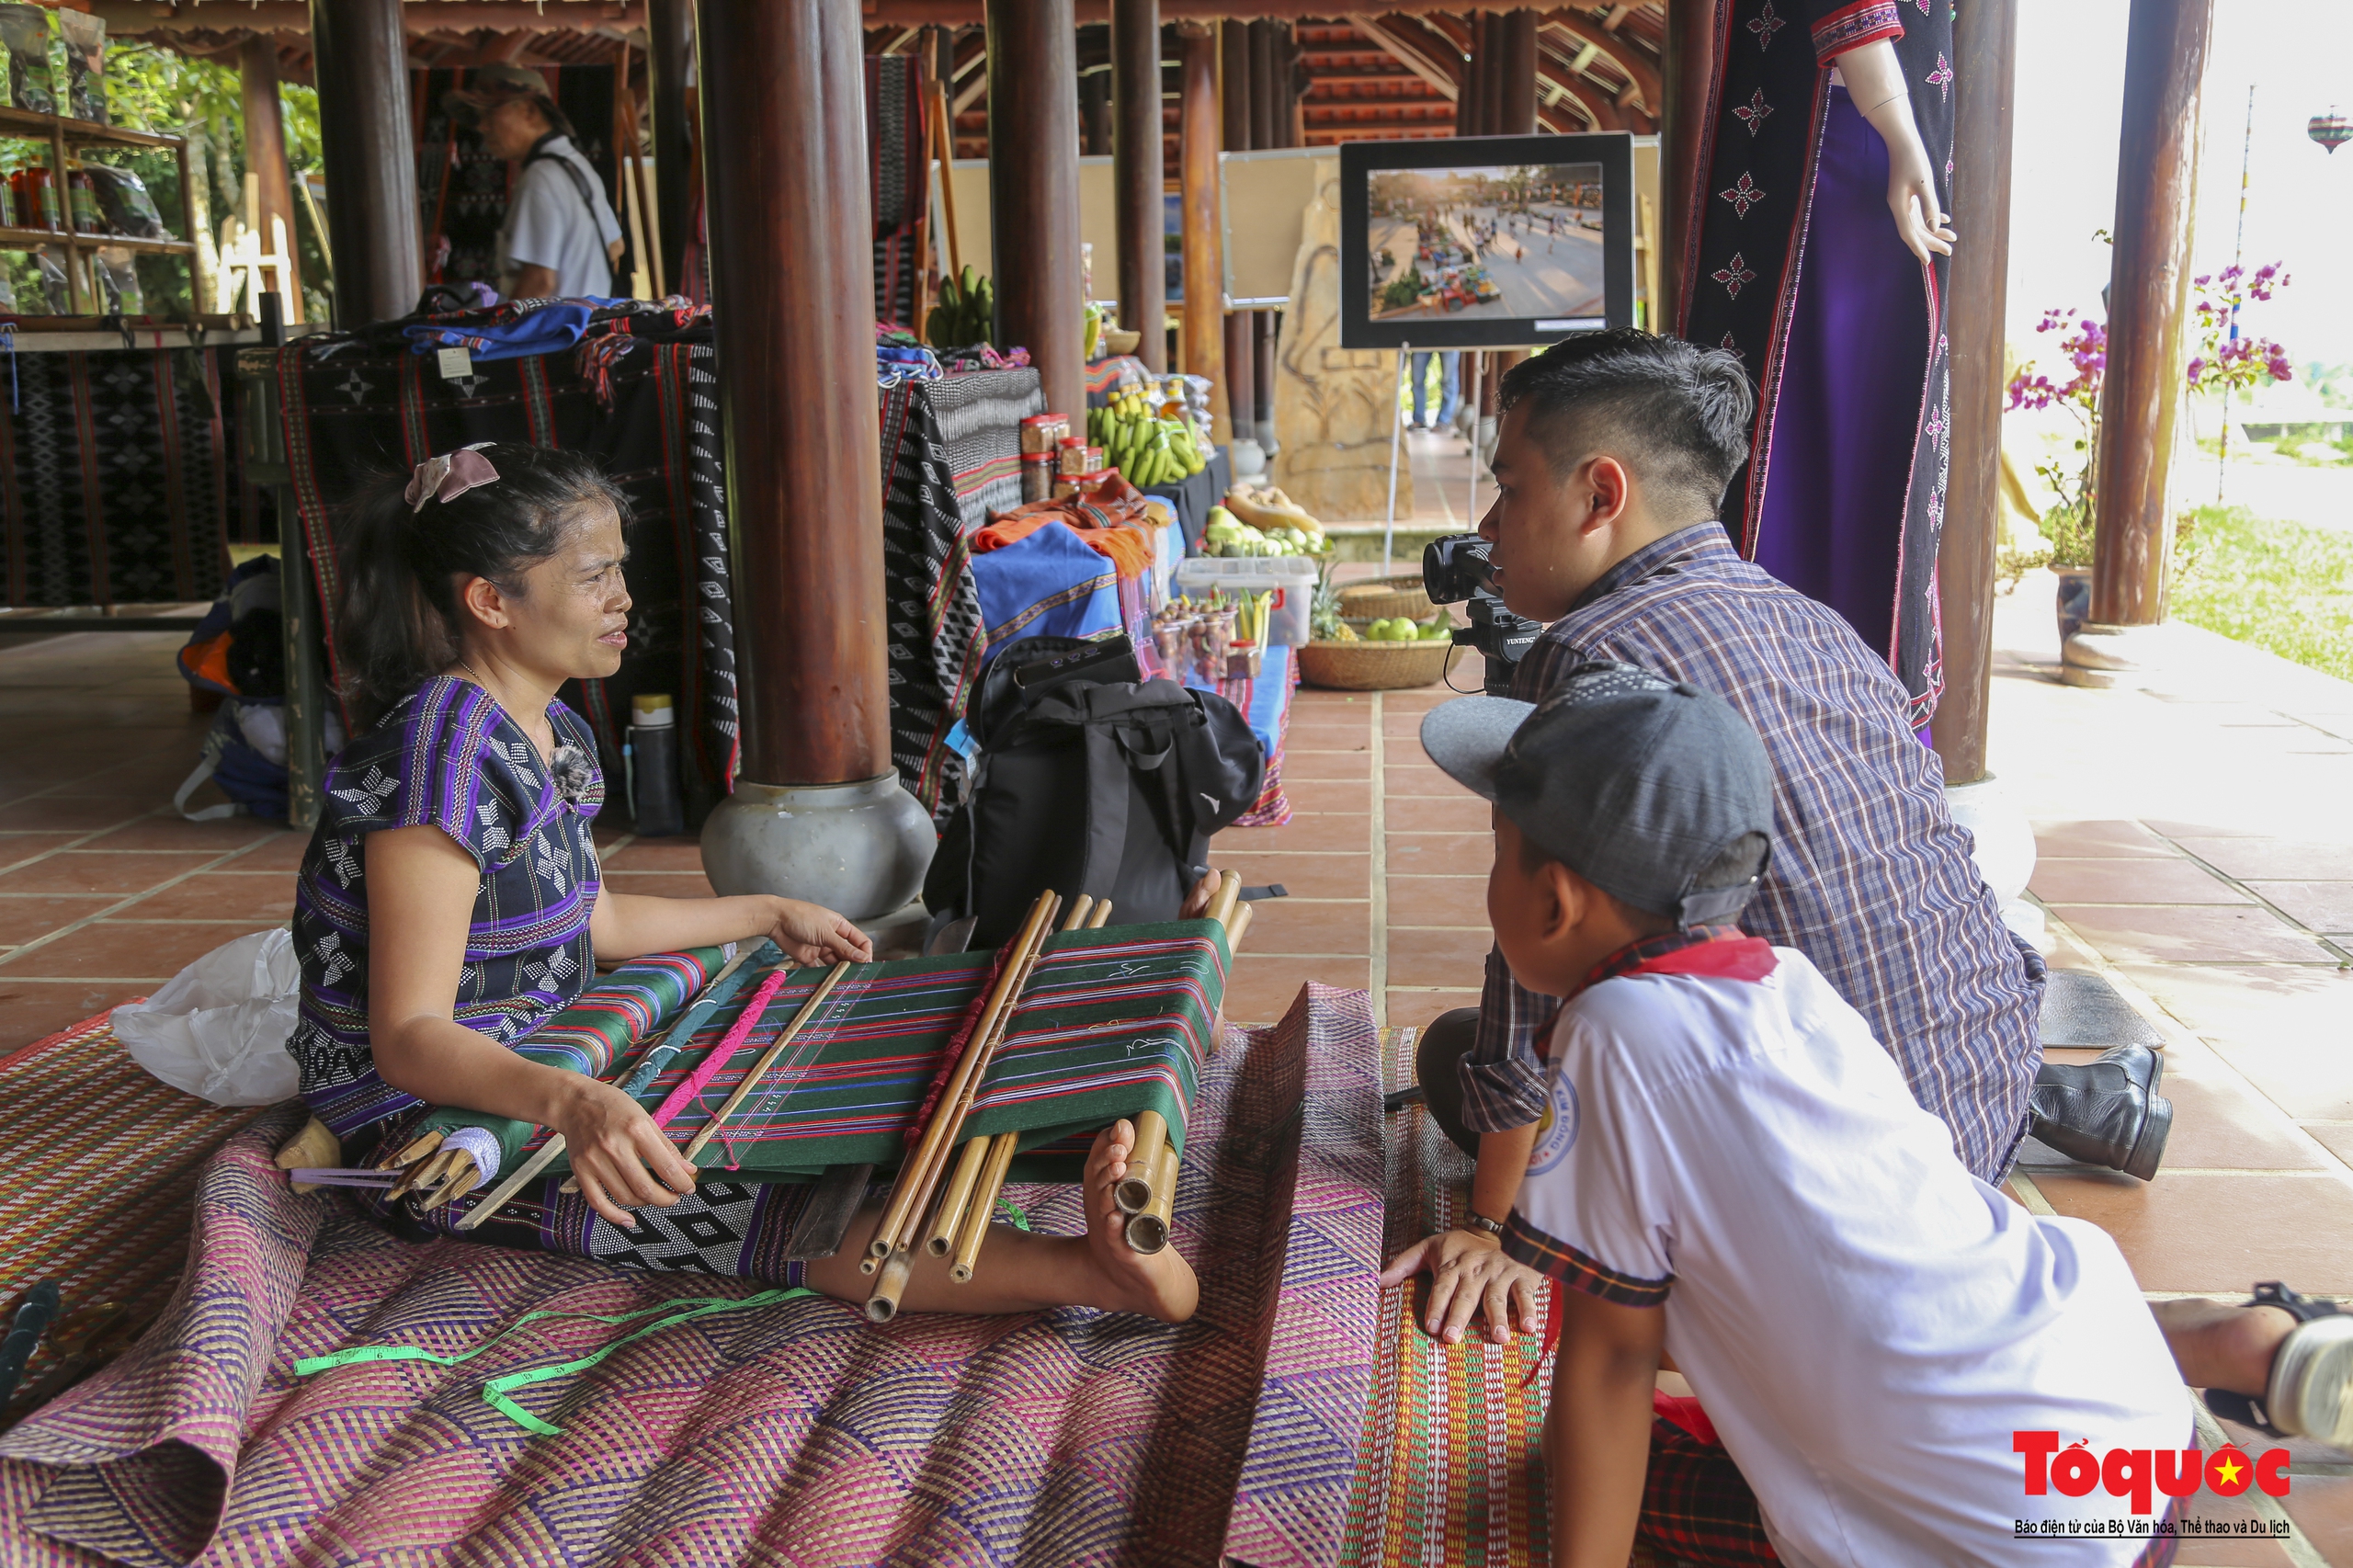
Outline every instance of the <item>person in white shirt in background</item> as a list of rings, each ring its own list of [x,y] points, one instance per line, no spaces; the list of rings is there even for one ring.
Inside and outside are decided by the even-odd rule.
[[[544,78],[535,71],[513,65],[491,65],[473,70],[469,87],[449,94],[445,102],[452,113],[481,127],[485,148],[492,155],[518,165],[499,236],[496,261],[498,289],[503,300],[611,297],[613,272],[623,251],[622,230],[594,167],[574,143],[571,121],[548,95]]]
[[[1920,1108],[1866,1023],[1799,951],[1743,935],[1733,922],[1767,868],[1774,823],[1771,764],[1758,737],[1721,697],[1620,664],[1575,670],[1541,706],[1479,697],[1441,704],[1421,726],[1432,761],[1495,805],[1489,913],[1500,950],[1521,985],[1566,998],[1550,1040],[1548,1104],[1502,1244],[1553,1280],[1563,1330],[1546,1432],[1555,1565],[1622,1568],[1639,1533],[1664,1561],[1851,1568],[1927,1563],[2097,1568],[2169,1562],[2175,1540],[2154,1532],[2171,1500],[2034,1486],[2020,1439],[2177,1456],[2198,1444],[2190,1398],[2117,1245],[2090,1222],[2035,1215],[1964,1168],[1941,1121]],[[1704,1415],[1654,1409],[1663,1363],[1688,1378]]]

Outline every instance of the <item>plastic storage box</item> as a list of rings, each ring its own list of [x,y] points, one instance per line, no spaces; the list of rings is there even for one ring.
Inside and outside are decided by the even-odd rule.
[[[1278,596],[1270,608],[1267,641],[1272,645],[1302,646],[1310,640],[1310,614],[1317,579],[1317,563],[1303,557],[1256,557],[1236,559],[1197,557],[1181,561],[1175,574],[1176,592],[1190,598],[1206,599],[1220,592],[1234,595],[1273,592]]]

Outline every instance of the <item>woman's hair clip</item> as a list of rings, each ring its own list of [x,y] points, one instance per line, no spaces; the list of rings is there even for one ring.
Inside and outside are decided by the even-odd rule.
[[[488,460],[480,453],[493,443],[482,441],[446,454],[434,456],[417,465],[403,494],[414,513],[421,512],[427,501],[451,502],[470,490],[494,482],[500,476]]]

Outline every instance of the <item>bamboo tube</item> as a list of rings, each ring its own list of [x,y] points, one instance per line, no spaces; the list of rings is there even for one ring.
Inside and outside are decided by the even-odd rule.
[[[1134,1118],[1135,1140],[1127,1161],[1127,1172],[1114,1188],[1115,1201],[1122,1211],[1133,1215],[1146,1210],[1153,1202],[1159,1154],[1167,1142],[1168,1126],[1161,1113],[1146,1109]]]
[[[803,1028],[839,982],[857,964],[846,959],[836,963],[798,1008],[791,1019],[727,1099],[681,1153],[689,1163],[707,1146],[750,1095]]]
[[[880,1276],[864,1309],[869,1321],[878,1324],[887,1323],[895,1316],[913,1267],[913,1256],[906,1248],[894,1249],[881,1268]]]
[[[411,1166],[437,1151],[443,1142],[444,1134],[438,1131],[427,1132],[412,1141],[389,1161],[382,1164],[384,1167],[398,1168]]]
[[[1124,1231],[1131,1248],[1141,1254],[1154,1255],[1166,1247],[1172,1226],[1174,1197],[1179,1159],[1174,1146],[1163,1145],[1155,1172],[1154,1199],[1150,1208],[1131,1217]]]
[[[1018,1141],[1018,1134],[1007,1131],[990,1140],[989,1158],[981,1181],[964,1219],[950,1268],[950,1280],[959,1284],[971,1281]]]
[[[412,1190],[429,1186],[438,1181],[463,1156],[471,1165],[471,1156],[465,1155],[463,1151],[441,1149],[427,1158],[408,1166],[401,1179],[386,1191],[387,1201],[396,1200]]]
[[[1096,904],[1086,926],[1086,929],[1099,929],[1107,925],[1113,908],[1112,901],[1107,898]]]
[[[463,1232],[474,1229],[512,1199],[531,1180],[539,1176],[565,1151],[565,1138],[560,1133],[553,1136],[492,1191],[472,1210],[456,1223],[455,1229]]]
[[[279,1169],[332,1168],[340,1166],[342,1157],[339,1139],[317,1117],[311,1117],[293,1137],[277,1152],[273,1161]],[[321,1189],[321,1184],[297,1181],[290,1184],[296,1193],[314,1192]]]
[[[1240,897],[1241,881],[1238,873],[1230,869],[1222,874],[1219,887],[1205,913],[1206,917],[1217,921],[1222,925],[1229,923]]]
[[[1081,893],[1071,903],[1066,915],[1058,929],[1063,933],[1083,928],[1086,918],[1095,903],[1091,896]]]
[[[965,1142],[963,1152],[940,1205],[926,1249],[931,1256],[943,1256],[950,1252],[962,1223],[965,1210],[989,1154],[993,1140],[976,1136]]]
[[[441,1186],[439,1189],[421,1206],[420,1212],[429,1212],[450,1204],[480,1185],[480,1173],[470,1161],[465,1169]]]
[[[1237,904],[1226,926],[1229,952],[1238,951],[1241,942],[1252,921],[1255,905],[1247,902]]]
[[[987,1041],[1027,973],[1029,956],[1042,937],[1059,899],[1051,890],[1040,893],[1006,951],[1006,961],[937,1108],[915,1150],[904,1164],[860,1269],[870,1273],[896,1247],[901,1232],[907,1227],[910,1212],[919,1210],[926,1192],[926,1172],[936,1164],[961,1115],[950,1115],[961,1108],[965,1082],[970,1078]]]
[[[981,1080],[1009,1028],[1019,998],[1040,961],[1045,938],[1043,927],[1051,924],[1062,902],[1059,895],[1050,892],[1045,918],[1016,976],[1009,994],[1011,999],[998,1014],[988,1034],[967,1046],[966,1056],[973,1059],[972,1067],[935,1115],[935,1125],[944,1124],[946,1131],[937,1143],[931,1161],[923,1169],[912,1202],[893,1240],[893,1249],[915,1250],[920,1229],[919,1216],[929,1204],[945,1168],[948,1151],[968,1119],[977,1097]]]

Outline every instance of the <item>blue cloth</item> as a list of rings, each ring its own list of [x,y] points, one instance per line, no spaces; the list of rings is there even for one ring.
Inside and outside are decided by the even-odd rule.
[[[404,329],[414,352],[421,355],[453,347],[466,347],[474,360],[488,361],[552,353],[571,347],[578,341],[588,324],[592,310],[622,302],[615,300],[586,298],[547,304],[523,312],[505,322],[472,324],[463,328],[416,324]]]
[[[1032,636],[1090,637],[1119,630],[1121,622],[1114,570],[1108,558],[1094,550],[1065,524],[1051,521],[1012,545],[970,555],[970,565],[983,619],[983,662],[1012,642]]]
[[[1294,651],[1290,647],[1277,643],[1264,650],[1260,674],[1251,684],[1245,721],[1270,762],[1277,756],[1281,736],[1284,712],[1290,703],[1292,687],[1289,671]],[[1197,689],[1217,691],[1219,687],[1202,678],[1196,668],[1188,662],[1182,676],[1184,685]]]
[[[1944,799],[1940,763],[1914,738],[1903,685],[1840,615],[1739,558],[1721,526],[1710,521],[1654,540],[1613,566],[1537,642],[1513,673],[1512,696],[1539,700],[1583,660],[1620,660],[1719,693],[1757,730],[1776,770],[1776,837],[1770,865],[1739,924],[1748,933],[1802,951],[1858,1011],[1898,1062],[1917,1102],[1947,1123],[1961,1163],[1986,1182],[1997,1182],[2025,1129],[2028,1098],[2041,1056],[2039,1024],[2045,965],[2010,934]],[[1461,1062],[1466,1123],[1481,1132],[1531,1124],[1545,1109],[1544,1074],[1533,1044],[1561,1005],[1517,986],[1498,953],[1490,955],[1477,1040]]]
[[[1441,369],[1441,404],[1435,422],[1442,426],[1452,422],[1459,409],[1460,398],[1459,351],[1443,351],[1438,354]],[[1431,351],[1421,351],[1412,354],[1409,374],[1412,391],[1412,414],[1415,423],[1423,423],[1427,396],[1427,371]]]

